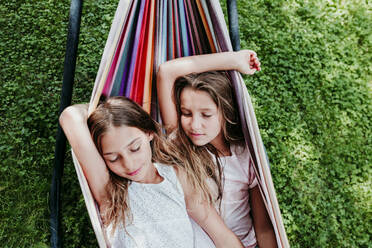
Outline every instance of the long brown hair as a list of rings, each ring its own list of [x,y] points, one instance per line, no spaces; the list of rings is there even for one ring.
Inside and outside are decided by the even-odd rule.
[[[243,138],[239,117],[236,111],[237,107],[234,98],[234,93],[230,81],[225,72],[210,71],[198,74],[194,73],[183,76],[177,79],[173,89],[178,121],[178,134],[182,149],[189,151],[189,156],[185,159],[190,160],[190,164],[194,164],[196,168],[200,163],[204,165],[204,169],[208,175],[212,177],[216,183],[218,188],[218,198],[222,198],[222,172],[217,149],[210,144],[203,146],[195,146],[189,138],[188,138],[181,125],[181,94],[185,88],[206,92],[213,100],[222,115],[222,131],[224,139],[228,144],[234,143],[238,144],[242,144]],[[215,155],[215,160],[214,162],[208,150]]]
[[[152,152],[152,161],[163,163],[167,165],[173,165],[182,166],[188,175],[193,175],[188,171],[193,167],[188,164],[188,161],[184,162],[185,155],[183,155],[175,144],[169,139],[165,139],[160,130],[159,124],[152,119],[148,113],[144,111],[141,107],[131,100],[124,97],[111,97],[105,102],[101,103],[93,113],[88,117],[88,126],[93,140],[100,154],[102,154],[101,140],[110,127],[118,127],[122,126],[135,127],[146,133],[154,134],[151,142]],[[105,186],[109,197],[106,210],[102,215],[105,221],[105,225],[113,223],[113,231],[121,221],[125,228],[126,219],[131,217],[128,202],[128,188],[130,184],[130,180],[119,176],[114,173],[108,168],[110,176],[109,183]],[[199,192],[203,199],[211,199],[209,191],[204,182],[200,182],[199,177],[191,176],[187,178],[191,184],[194,185],[196,192]]]

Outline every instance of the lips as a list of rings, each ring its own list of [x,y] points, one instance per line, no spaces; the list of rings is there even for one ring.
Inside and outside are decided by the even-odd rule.
[[[126,173],[128,174],[126,175],[133,176],[139,173],[141,169],[141,168],[138,169],[130,173]]]
[[[204,134],[196,133],[190,133],[191,136],[195,137],[199,137],[203,135]]]

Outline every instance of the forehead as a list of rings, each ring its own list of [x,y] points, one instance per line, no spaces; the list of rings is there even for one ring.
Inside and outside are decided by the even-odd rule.
[[[205,91],[197,90],[189,88],[185,88],[182,92],[180,96],[180,101],[181,107],[186,108],[208,109],[215,110],[217,109],[217,106],[210,95]]]
[[[134,140],[143,138],[145,135],[145,133],[136,127],[121,126],[119,127],[110,127],[106,133],[102,136],[101,143],[101,147],[103,151],[103,152],[108,151],[113,151],[124,148],[125,147],[132,143]]]

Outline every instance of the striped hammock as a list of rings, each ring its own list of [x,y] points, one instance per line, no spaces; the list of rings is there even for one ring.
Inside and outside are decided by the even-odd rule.
[[[168,60],[179,57],[217,52],[232,51],[231,45],[222,10],[218,0],[120,0],[108,37],[95,81],[88,112],[91,113],[97,105],[101,96],[114,96],[121,95],[131,98],[139,104],[157,120],[161,121],[157,105],[156,92],[156,73],[159,65]],[[278,247],[289,247],[269,168],[268,162],[250,98],[241,75],[232,70],[229,74],[235,91],[239,109],[239,113],[247,146],[252,154],[255,169],[263,199],[275,231]],[[92,224],[100,247],[109,247],[102,225],[98,209],[90,190],[83,172],[73,152],[72,151],[75,167]]]

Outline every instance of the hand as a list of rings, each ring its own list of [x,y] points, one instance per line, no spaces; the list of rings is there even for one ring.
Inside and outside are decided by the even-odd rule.
[[[261,69],[259,59],[258,60],[257,55],[254,51],[248,50],[242,50],[236,53],[239,55],[237,56],[238,62],[238,71],[244,74],[248,74],[251,75],[255,73],[256,71],[260,71]]]

